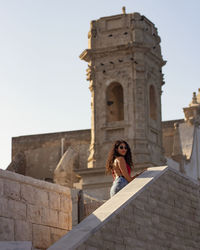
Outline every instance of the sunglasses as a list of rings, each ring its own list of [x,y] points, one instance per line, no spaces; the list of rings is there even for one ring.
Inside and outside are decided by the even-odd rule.
[[[126,145],[125,147],[123,146],[119,146],[119,147],[122,151],[123,149],[127,150],[127,149]]]

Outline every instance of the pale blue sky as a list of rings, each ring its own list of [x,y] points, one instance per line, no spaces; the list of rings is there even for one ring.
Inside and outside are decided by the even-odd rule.
[[[79,56],[83,50],[87,48],[87,35],[90,25],[90,21],[105,16],[114,15],[122,13],[122,6],[126,6],[127,13],[138,12],[152,21],[156,26],[161,39],[162,54],[167,63],[163,68],[166,83],[163,88],[162,103],[162,112],[163,120],[170,120],[183,118],[182,108],[188,105],[192,97],[192,93],[200,88],[200,83],[198,77],[199,71],[200,45],[200,31],[199,26],[200,0],[169,0],[165,1],[159,0],[103,0],[99,1],[85,0],[74,1],[60,0],[0,0],[0,132],[0,168],[5,168],[10,163],[11,155],[11,138],[16,136],[84,129],[90,128],[90,93],[86,79],[86,73],[87,63],[80,60]]]

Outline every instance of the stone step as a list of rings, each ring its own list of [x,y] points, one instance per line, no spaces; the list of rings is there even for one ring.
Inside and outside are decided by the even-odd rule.
[[[0,241],[0,250],[32,250],[32,242],[30,241]]]

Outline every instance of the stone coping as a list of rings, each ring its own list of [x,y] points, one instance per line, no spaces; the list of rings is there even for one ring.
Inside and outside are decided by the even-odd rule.
[[[198,186],[200,185],[200,180],[193,179],[192,177],[188,176],[187,175],[182,173],[179,171],[173,168],[175,167],[169,165],[172,163],[169,163],[168,168],[172,171],[179,175],[188,180],[194,184]]]
[[[5,170],[0,169],[0,178],[6,179],[26,184],[33,186],[37,188],[43,189],[51,191],[58,193],[62,193],[67,194],[65,193],[71,194],[71,190],[74,190],[57,184],[47,182],[42,180],[40,180],[27,176],[22,175],[20,174]]]
[[[165,128],[169,128],[167,127],[171,128],[174,128],[174,123],[184,123],[184,119],[174,119],[176,120],[172,120],[162,121],[162,127]]]
[[[133,181],[105,203],[86,218],[82,222],[76,226],[66,235],[48,249],[49,250],[53,250],[74,249],[82,243],[91,236],[91,234],[97,230],[105,224],[109,220],[114,216],[120,212],[125,206],[139,195],[149,185],[157,179],[166,172],[169,168],[166,166],[162,166],[160,167],[156,167],[148,168],[148,170],[143,173]]]
[[[101,168],[103,167],[99,168],[88,168],[80,169],[76,169],[73,171],[81,175],[88,175],[88,174],[92,176],[97,175],[104,173],[105,173],[105,167]]]
[[[32,243],[29,241],[0,241],[0,249],[5,250],[31,250],[32,248]]]
[[[33,139],[33,138],[35,139],[39,138],[40,139],[42,138],[55,136],[55,137],[59,136],[68,135],[73,135],[78,133],[81,134],[79,133],[84,133],[88,132],[88,133],[92,130],[90,129],[82,129],[80,130],[63,131],[59,132],[45,133],[39,134],[25,135],[14,137],[11,138],[16,141],[26,139],[29,137]]]

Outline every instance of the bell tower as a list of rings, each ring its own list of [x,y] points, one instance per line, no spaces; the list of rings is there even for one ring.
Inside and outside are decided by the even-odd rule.
[[[163,81],[162,66],[166,63],[163,59],[161,54],[160,41],[156,28],[153,23],[143,16],[137,13],[126,14],[124,9],[123,14],[101,18],[92,22],[88,36],[89,48],[82,52],[80,58],[88,63],[87,75],[87,79],[90,83],[89,88],[91,92],[91,108],[92,112],[91,127],[91,135],[90,155],[88,159],[88,168],[99,169],[105,168],[105,162],[109,151],[114,141],[122,138],[128,142],[131,148],[133,156],[133,161],[136,168],[141,168],[153,165],[164,165],[164,158],[162,144],[161,111],[161,97]]]

